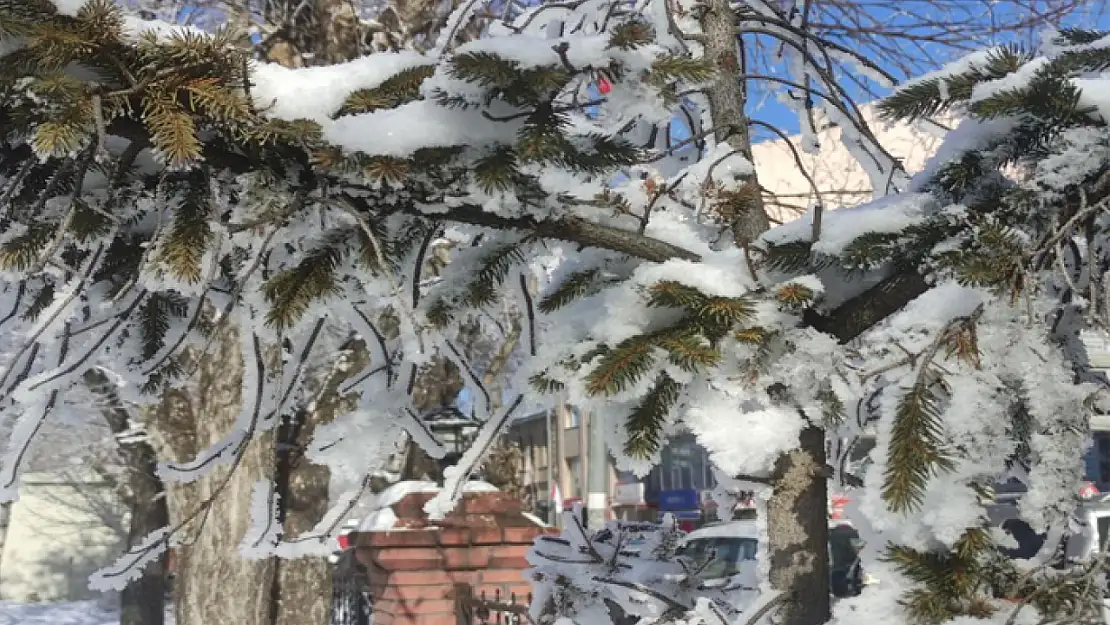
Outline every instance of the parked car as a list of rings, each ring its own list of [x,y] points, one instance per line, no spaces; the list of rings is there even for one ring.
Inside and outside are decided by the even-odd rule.
[[[1082,500],[1074,511],[1064,534],[1060,552],[1056,555],[1061,564],[1088,561],[1102,552],[1110,537],[1110,496],[1099,493],[1092,485],[1087,484],[1079,494]],[[986,506],[987,516],[991,524],[1001,529],[1016,541],[1016,547],[1007,547],[1002,550],[1004,554],[1013,559],[1030,559],[1040,552],[1047,538],[1046,534],[1034,531],[1020,516],[1019,505],[1023,491],[1010,491],[996,497],[995,502]]]
[[[1075,564],[1089,562],[1107,551],[1107,546],[1110,541],[1110,495],[1103,495],[1088,483],[1079,494],[1082,499],[1069,520],[1060,544],[1048,562],[1059,569]],[[1046,533],[1038,533],[1021,517],[1018,505],[1023,491],[1019,489],[996,497],[996,502],[986,506],[987,516],[991,524],[1000,529],[1015,540],[1015,545],[1001,548],[1002,553],[1009,558],[1023,560],[1031,559],[1040,553],[1047,539]],[[1110,625],[1110,587],[1103,598],[1103,622]]]
[[[758,530],[754,520],[737,520],[708,525],[685,536],[680,547],[680,554],[699,562],[708,562],[700,571],[700,576],[705,580],[726,579],[755,569],[744,564],[756,562],[758,546]],[[829,533],[830,590],[834,597],[847,597],[859,595],[866,581],[860,562],[859,553],[862,546],[858,532],[849,524],[838,521],[831,525]]]

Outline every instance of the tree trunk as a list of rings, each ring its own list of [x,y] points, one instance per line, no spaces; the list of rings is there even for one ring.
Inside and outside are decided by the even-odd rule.
[[[228,623],[239,625],[273,625],[276,608],[270,593],[276,569],[273,560],[248,560],[240,555],[240,545],[251,521],[250,499],[256,482],[274,476],[274,437],[272,432],[257,435],[248,443],[240,461],[229,478],[230,464],[217,467],[196,482],[167,484],[169,512],[174,525],[197,514],[187,527],[175,552],[176,581],[174,590],[176,625],[210,625]],[[213,340],[213,352],[203,357],[194,376],[180,387],[166,392],[157,415],[148,421],[152,439],[166,449],[160,456],[187,462],[232,431],[240,413],[243,374],[237,332],[226,328]]]
[[[149,534],[168,525],[169,518],[163,485],[155,473],[157,462],[153,449],[143,442],[123,447],[129,474],[128,487],[130,491],[128,541],[128,548],[136,545]],[[121,594],[121,625],[163,625],[165,615],[166,575],[167,556],[163,555],[145,568],[141,577],[126,587]]]
[[[705,58],[717,66],[718,74],[706,91],[716,141],[724,142],[750,162],[753,162],[751,141],[745,109],[746,99],[743,83],[737,76],[744,71],[737,40],[736,15],[728,0],[709,0],[706,4],[702,25],[705,36]],[[742,181],[754,190],[747,210],[723,217],[728,219],[736,245],[746,249],[757,237],[770,228],[770,221],[764,209],[757,177],[754,172],[743,177]]]
[[[127,548],[135,547],[150,533],[168,526],[169,516],[164,487],[156,472],[158,461],[156,452],[145,436],[136,431],[130,415],[105,376],[92,370],[85,377],[87,384],[104,399],[102,414],[117,442],[127,473],[127,503],[129,514],[127,537]],[[121,625],[163,625],[165,618],[166,570],[168,555],[165,554],[146,566],[138,579],[127,586],[121,593]]]
[[[825,623],[830,617],[828,545],[828,526],[825,433],[821,427],[809,426],[801,432],[799,448],[784,455],[777,460],[773,486],[774,490],[767,509],[770,552],[770,583],[773,588],[787,594],[783,606],[780,623],[787,625],[811,625]]]
[[[767,513],[771,587],[787,596],[779,622],[783,625],[820,625],[828,620],[830,612],[829,588],[827,488],[823,429],[811,425],[802,432],[798,448],[777,459],[773,481],[773,493]],[[751,161],[751,143],[745,111],[746,97],[739,74],[744,72],[742,50],[737,41],[736,16],[728,0],[708,0],[701,22],[705,38],[705,57],[718,65],[719,73],[707,90],[714,135]],[[736,245],[747,250],[748,245],[771,226],[758,190],[746,210],[734,215],[727,215]],[[754,173],[742,181],[753,189],[759,190],[757,177]]]
[[[272,589],[272,595],[277,607],[274,625],[329,625],[332,594],[332,566],[322,557],[304,557],[292,560],[277,560],[274,564],[276,568]],[[312,464],[302,459],[299,464],[289,468],[283,500],[283,528],[288,540],[310,531],[321,521],[327,511],[330,473],[327,467]],[[309,434],[304,434],[304,441],[310,440]]]
[[[554,411],[553,427],[554,451],[549,461],[555,463],[556,469],[555,481],[558,485],[561,498],[567,498],[570,491],[570,485],[569,472],[566,460],[566,424],[568,423],[569,409],[564,396],[560,395]],[[555,521],[561,528],[563,508],[555,511]]]
[[[289,418],[279,432],[279,444],[275,450],[277,461],[275,481],[280,498],[283,541],[293,541],[314,529],[323,519],[328,510],[331,474],[327,467],[309,462],[304,455],[318,427],[333,421],[337,415],[355,408],[339,391],[341,385],[368,365],[368,353],[362,343],[350,343],[341,353],[335,366],[317,382],[313,394],[318,397],[311,410],[303,410]],[[274,625],[328,625],[331,619],[333,568],[323,557],[303,557],[295,559],[277,560],[271,593],[276,606]]]
[[[0,566],[2,566],[6,543],[6,539],[10,525],[12,501],[0,503]],[[0,599],[3,599],[3,595],[0,591]]]

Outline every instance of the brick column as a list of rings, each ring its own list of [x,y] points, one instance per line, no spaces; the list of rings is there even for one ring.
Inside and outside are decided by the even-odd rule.
[[[409,493],[391,507],[398,520],[393,530],[381,532],[362,532],[352,535],[357,557],[369,570],[375,625],[457,625],[456,585],[468,585],[473,594],[506,603],[515,594],[517,603],[526,603],[531,584],[522,576],[529,565],[525,557],[536,537],[556,530],[541,527],[520,513],[520,504],[505,492],[465,493],[456,510],[441,521],[431,522],[424,517],[423,506],[435,493]]]

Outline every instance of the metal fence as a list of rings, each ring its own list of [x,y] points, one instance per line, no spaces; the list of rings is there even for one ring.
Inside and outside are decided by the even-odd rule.
[[[366,578],[361,572],[354,567],[346,566],[338,566],[333,569],[331,625],[371,625],[373,620],[372,615],[372,603]]]
[[[504,594],[499,591],[492,594],[482,593],[475,595],[470,584],[456,584],[455,589],[456,611],[458,625],[534,625],[529,613],[533,595]]]

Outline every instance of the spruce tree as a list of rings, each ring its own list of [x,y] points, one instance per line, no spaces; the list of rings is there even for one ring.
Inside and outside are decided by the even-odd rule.
[[[93,366],[120,377],[128,401],[139,402],[189,376],[210,348],[236,336],[244,365],[242,414],[236,429],[196,458],[163,465],[163,475],[185,480],[215,466],[235,467],[295,401],[311,396],[308,371],[350,366],[343,417],[306,446],[309,457],[324,458],[361,435],[363,471],[404,432],[438,455],[444,448],[421,424],[411,399],[418,371],[437,355],[452,357],[448,340],[466,320],[516,297],[527,312],[524,374],[540,392],[564,391],[573,402],[622,414],[609,434],[623,468],[646,469],[673,428],[689,426],[731,476],[805,487],[824,484],[823,461],[785,462],[800,444],[812,448],[866,392],[883,391],[879,479],[867,483],[888,514],[903,515],[928,506],[938,483],[959,494],[977,493],[1013,466],[1024,466],[1041,499],[1025,511],[1035,525],[1059,521],[1078,468],[1076,458],[1083,434],[1087,388],[1076,386],[1054,342],[1064,324],[1033,332],[1046,309],[1073,323],[1078,289],[1107,289],[1053,268],[1092,262],[1070,235],[1102,210],[1101,159],[1086,159],[1061,182],[1061,154],[1094,152],[1105,124],[1085,109],[1077,76],[1105,67],[1091,33],[1070,33],[1046,61],[1003,50],[971,69],[913,83],[886,102],[890,113],[912,116],[959,105],[970,111],[974,142],[957,132],[947,147],[958,155],[923,175],[906,195],[825,219],[825,230],[785,226],[759,237],[752,167],[728,131],[698,132],[685,152],[659,130],[677,112],[700,120],[707,100],[686,96],[737,68],[677,43],[664,13],[624,11],[603,2],[549,14],[538,9],[495,38],[430,55],[378,55],[329,69],[350,76],[339,92],[316,81],[322,73],[262,71],[239,47],[237,34],[149,29],[104,0],[61,14],[50,1],[0,2],[0,125],[7,130],[0,148],[0,261],[7,304],[0,401],[22,419],[2,469],[10,489],[39,422],[52,416],[58,395]],[[983,584],[952,583],[951,572],[984,569],[978,519],[958,537],[910,522],[925,538],[890,551],[931,598],[907,603],[916,618],[935,621],[996,606]],[[989,406],[1005,417],[1009,450],[952,443],[953,407],[978,396],[1008,397]],[[522,393],[495,412],[427,512],[442,516],[523,399]],[[903,310],[851,352],[819,332],[822,307],[835,307],[857,335],[926,289],[928,318]],[[472,235],[437,281],[423,275],[428,249],[449,227]],[[804,567],[771,553],[772,577],[823,582],[820,549],[809,549]],[[120,577],[183,533],[179,524],[153,536],[114,572]],[[822,619],[795,587],[779,587],[793,624]],[[977,566],[944,564],[939,582],[921,572],[948,547]],[[337,348],[357,339],[369,347],[367,364],[332,358]],[[946,315],[952,293],[981,298],[983,306]],[[893,368],[844,373],[846,360],[879,365],[904,348]],[[560,22],[606,24],[594,34],[557,29]],[[851,299],[877,275],[894,275],[868,297]],[[526,285],[534,274],[553,280],[538,299]],[[169,392],[154,419],[176,418]],[[869,222],[884,210],[920,219]],[[820,234],[860,234],[845,247]],[[804,522],[825,526],[823,501]],[[254,547],[274,539],[261,523]],[[1002,174],[1015,166],[1029,176],[1016,181]],[[1034,356],[1048,363],[1039,369],[1019,366]],[[1016,253],[1033,240],[1033,260]],[[366,313],[390,308],[387,320]],[[229,385],[210,369],[210,383]]]
[[[872,388],[887,395],[874,418],[880,419],[879,464],[867,477],[880,479],[883,506],[896,517],[921,513],[938,482],[966,490],[968,501],[990,501],[992,484],[1016,477],[1030,487],[1020,511],[1036,531],[1065,530],[1077,496],[1089,417],[1105,380],[1089,368],[1078,333],[1085,328],[1107,328],[1105,224],[1110,216],[1110,153],[1106,152],[1108,129],[1095,84],[1082,79],[1110,66],[1110,50],[1100,44],[1103,33],[1064,30],[1050,37],[1041,56],[1010,45],[980,52],[946,70],[905,85],[879,105],[884,116],[907,121],[950,110],[964,117],[928,170],[918,177],[905,201],[912,206],[910,225],[882,223],[882,212],[874,212],[877,228],[834,246],[812,236],[781,236],[766,243],[767,262],[785,271],[886,273],[913,285],[921,300],[945,307],[944,298],[930,297],[946,287],[974,304],[952,307],[940,324],[920,324],[929,317],[911,303],[902,314],[916,313],[917,331],[931,331],[924,341],[903,335],[898,354],[865,338],[858,355],[886,355],[887,366],[859,375]],[[1059,562],[1049,539],[1038,558],[1057,567],[1037,566],[1028,572],[1004,556],[984,511],[976,507],[959,538],[928,533],[912,547],[892,541],[885,558],[910,583],[903,604],[913,622],[936,624],[961,616],[1013,620],[1022,609],[1037,614],[1041,622],[1100,622],[1100,616],[1102,559],[1084,563]],[[969,405],[992,428],[990,441],[957,437],[967,426]]]

